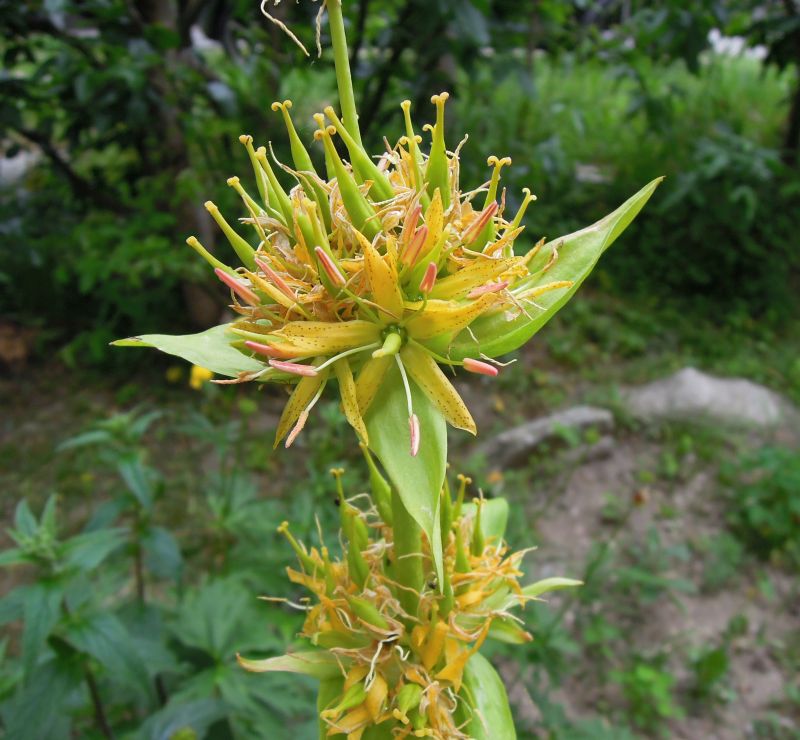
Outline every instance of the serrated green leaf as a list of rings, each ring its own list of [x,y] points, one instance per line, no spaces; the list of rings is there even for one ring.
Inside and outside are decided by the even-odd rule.
[[[28,681],[10,700],[3,703],[0,710],[5,738],[47,738],[47,740],[68,740],[73,736],[70,731],[72,714],[67,707],[70,695],[74,692],[82,690],[84,677],[77,664],[72,661],[57,658],[38,665]]]
[[[142,534],[142,543],[145,554],[145,562],[148,570],[158,577],[177,580],[180,575],[183,563],[181,551],[176,539],[170,531],[162,527],[151,526]]]
[[[0,567],[6,567],[34,562],[34,559],[30,557],[20,548],[11,548],[0,553]]]
[[[516,734],[505,688],[499,676],[489,661],[478,652],[468,660],[464,673],[462,690],[460,696],[463,700],[460,704],[456,715],[467,723],[463,728],[464,732],[474,740],[516,740]]]
[[[132,453],[120,461],[117,466],[118,471],[129,490],[135,497],[142,508],[149,511],[152,507],[155,491],[154,484],[156,476],[153,471],[144,465],[139,455]]]
[[[192,701],[178,701],[172,700],[163,708],[149,717],[139,729],[135,736],[140,740],[171,740],[180,730],[192,729],[198,738],[205,737],[210,726],[219,719],[225,716],[228,709],[224,701],[209,698]]]
[[[247,670],[254,673],[279,672],[299,673],[323,680],[331,679],[341,675],[341,668],[334,654],[324,650],[315,650],[311,651],[304,651],[263,659],[249,659],[238,656],[238,663]]]
[[[38,523],[29,506],[26,500],[22,499],[18,503],[15,510],[14,524],[16,532],[27,537],[33,537],[38,529]]]
[[[41,652],[45,640],[57,623],[61,614],[60,610],[63,593],[62,585],[55,581],[48,581],[42,580],[25,589],[24,595],[23,612],[24,627],[22,641],[23,670],[26,676],[31,673]]]
[[[228,325],[219,325],[203,332],[189,335],[172,335],[154,334],[118,340],[111,345],[123,347],[151,347],[186,360],[220,375],[236,377],[243,372],[254,372],[265,368],[262,364],[235,349],[231,344],[236,337],[228,332]]]
[[[151,678],[148,670],[137,649],[136,644],[123,624],[114,614],[106,613],[91,614],[88,618],[74,621],[67,626],[64,635],[66,641],[76,649],[92,657],[105,668],[110,679],[117,682],[128,690],[136,691],[143,700],[153,699]]]
[[[418,455],[414,458],[410,453],[410,441],[407,400],[399,369],[395,366],[388,372],[380,391],[371,405],[366,420],[371,449],[380,461],[408,511],[428,537],[432,550],[439,583],[443,583],[443,558],[439,516],[440,494],[444,479],[447,450],[446,424],[443,416],[412,381],[411,386],[413,409],[419,420],[421,441]]]
[[[455,360],[476,355],[477,351],[490,357],[506,354],[522,346],[559,310],[566,304],[595,266],[603,252],[610,246],[639,213],[663,178],[658,178],[651,182],[614,211],[593,225],[574,233],[554,240],[545,246],[532,267],[534,272],[544,266],[555,248],[558,252],[558,260],[543,274],[532,276],[513,288],[514,293],[556,281],[573,281],[572,287],[549,291],[536,297],[535,304],[526,303],[526,313],[508,322],[504,312],[477,319],[450,343],[436,348]]]
[[[84,572],[92,571],[104,561],[113,552],[126,544],[127,540],[127,530],[123,528],[109,528],[80,534],[71,538],[60,546],[60,555],[67,568],[75,568]]]

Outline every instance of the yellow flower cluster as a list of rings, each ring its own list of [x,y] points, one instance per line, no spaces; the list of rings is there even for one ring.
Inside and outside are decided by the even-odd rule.
[[[394,529],[381,514],[385,504],[363,496],[369,507],[360,509],[340,494],[342,529],[347,541],[345,557],[334,561],[326,547],[307,549],[293,538],[285,522],[280,527],[298,554],[300,569],[287,569],[290,580],[311,592],[302,607],[308,611],[301,635],[336,658],[342,679],[340,692],[320,713],[330,735],[344,734],[350,740],[359,740],[366,728],[378,725],[387,731],[386,737],[428,737],[450,740],[469,737],[462,728],[470,722],[473,703],[462,682],[467,663],[488,636],[521,643],[532,638],[509,611],[533,599],[519,586],[520,565],[525,552],[511,552],[500,536],[488,534],[481,515],[485,507],[504,502],[476,499],[471,505],[463,502],[469,479],[460,476],[460,485],[454,502],[446,484],[442,494],[442,529],[445,542],[445,588],[437,587],[431,555],[424,543],[422,552],[413,554],[422,561],[425,577],[421,591],[412,593],[399,573]],[[246,669],[261,670],[259,661],[239,660]],[[565,580],[561,586],[577,583]]]
[[[522,205],[511,220],[505,218],[505,192],[499,193],[500,173],[511,160],[490,157],[491,180],[473,191],[459,190],[459,148],[448,152],[444,139],[444,112],[447,93],[432,97],[437,111],[429,154],[423,154],[411,121],[409,101],[402,103],[406,135],[374,161],[330,107],[316,117],[315,139],[323,145],[327,176],[319,177],[291,119],[289,101],[272,105],[284,117],[295,167],[279,164],[263,147],[254,149],[251,136],[240,137],[253,166],[259,201],[249,195],[236,177],[227,182],[241,197],[248,215],[241,220],[254,230],[257,249],[237,233],[210,201],[205,206],[226,235],[244,265],[236,271],[215,258],[192,236],[187,242],[213,265],[218,276],[232,290],[237,348],[264,362],[263,370],[243,374],[231,383],[254,379],[297,384],[278,426],[276,440],[292,444],[330,377],[337,379],[345,415],[364,442],[368,441],[364,417],[392,365],[398,365],[407,391],[412,455],[419,447],[419,426],[412,408],[409,381],[416,383],[452,426],[476,433],[473,417],[438,365],[459,365],[472,372],[496,376],[498,367],[480,356],[453,361],[433,349],[471,324],[477,317],[502,310],[518,316],[543,291],[571,286],[566,280],[528,287],[537,276],[529,274],[528,265],[542,243],[523,256],[514,256],[513,243],[523,230],[522,217],[533,196],[527,190]],[[289,173],[295,184],[288,192],[281,186],[275,167]],[[349,162],[341,160],[332,137],[339,136],[349,155]]]

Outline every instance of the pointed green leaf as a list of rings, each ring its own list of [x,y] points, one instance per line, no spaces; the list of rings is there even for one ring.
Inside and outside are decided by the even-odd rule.
[[[467,722],[463,730],[472,740],[516,740],[516,734],[505,688],[499,676],[489,661],[478,652],[469,659],[464,672],[463,684],[460,696],[462,700],[457,711],[458,717]]]
[[[527,312],[510,321],[506,320],[505,312],[479,318],[457,336],[450,345],[439,348],[455,360],[477,355],[476,339],[481,353],[494,357],[513,351],[525,343],[566,304],[595,266],[603,252],[607,249],[633,220],[646,203],[663,178],[658,178],[650,183],[610,214],[591,226],[550,242],[532,262],[532,275],[513,288],[514,293],[558,281],[573,281],[572,287],[556,289],[539,295],[531,302],[524,304]],[[558,259],[545,273],[536,274],[548,261],[554,248],[558,251]]]
[[[108,528],[79,534],[63,543],[60,550],[62,561],[67,568],[73,568],[85,572],[89,572],[95,569],[110,555],[128,542],[128,530],[124,528]]]
[[[22,641],[23,671],[28,677],[33,670],[44,645],[45,640],[56,625],[61,614],[61,605],[63,594],[63,587],[56,581],[42,580],[26,588],[24,597],[23,614],[24,623]]]
[[[341,669],[334,654],[324,650],[317,651],[304,651],[263,659],[250,660],[237,655],[238,663],[248,671],[256,673],[273,672],[284,672],[299,673],[326,681],[341,676]]]
[[[236,340],[236,336],[228,332],[228,325],[219,325],[201,333],[186,335],[172,335],[154,334],[118,340],[111,345],[125,347],[151,347],[186,360],[220,375],[235,377],[242,372],[255,372],[264,368],[262,364],[242,353],[232,346],[231,342]]]
[[[578,580],[560,577],[551,577],[529,585],[523,588],[523,594],[528,597],[537,597],[546,592],[575,587],[583,585],[583,582]]]
[[[150,701],[154,699],[151,677],[141,654],[126,627],[116,615],[108,612],[102,612],[79,618],[75,617],[67,626],[64,632],[65,640],[77,650],[94,658],[105,670],[109,680],[116,681],[129,692],[135,692],[144,701]]]
[[[439,583],[443,583],[443,566],[439,511],[440,494],[444,479],[447,450],[446,424],[444,418],[415,384],[411,383],[413,409],[419,420],[420,430],[419,454],[413,458],[410,453],[410,436],[406,395],[397,366],[389,371],[378,395],[370,406],[366,421],[371,449],[379,459],[407,509],[428,537],[432,550]]]

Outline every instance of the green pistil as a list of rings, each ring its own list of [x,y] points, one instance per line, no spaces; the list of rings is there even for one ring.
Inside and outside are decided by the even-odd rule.
[[[405,332],[398,327],[393,327],[384,332],[384,339],[382,347],[373,352],[372,357],[377,358],[397,355],[404,343],[404,336]]]

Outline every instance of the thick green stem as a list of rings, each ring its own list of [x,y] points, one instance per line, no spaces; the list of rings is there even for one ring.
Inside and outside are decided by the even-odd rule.
[[[358,143],[362,145],[355,102],[345,30],[342,12],[342,0],[328,0],[327,4],[332,44],[334,53],[335,69],[342,113],[342,121],[345,128]]]
[[[397,491],[393,487],[392,495],[393,530],[394,542],[394,558],[393,571],[398,582],[403,588],[398,589],[398,598],[404,610],[411,616],[416,616],[419,604],[419,595],[423,587],[422,535],[420,527],[406,509]]]

